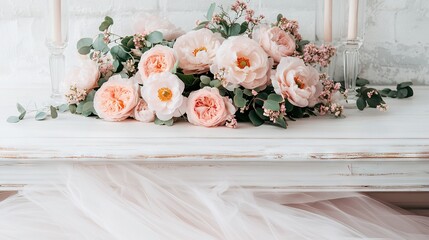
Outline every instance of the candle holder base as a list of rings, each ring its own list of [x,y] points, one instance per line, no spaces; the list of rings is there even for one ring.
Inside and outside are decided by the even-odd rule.
[[[64,49],[64,46],[56,46],[48,45],[50,52],[49,64],[50,66],[51,88],[51,99],[52,103],[59,104],[65,103],[64,95],[62,90],[64,84],[65,72],[64,74],[65,68],[65,57],[63,53]]]

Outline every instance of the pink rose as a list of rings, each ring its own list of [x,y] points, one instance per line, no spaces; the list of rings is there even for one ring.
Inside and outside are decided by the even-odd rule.
[[[148,109],[148,105],[147,104],[143,99],[139,99],[139,100],[135,108],[134,109],[133,118],[141,122],[150,123],[148,122],[153,122],[155,119],[155,113],[151,110]]]
[[[306,66],[302,59],[291,57],[285,57],[281,59],[276,71],[272,78],[272,84],[276,93],[282,96],[294,105],[300,107],[314,106],[317,102],[317,99],[321,92],[321,84],[319,80],[319,72],[314,68],[310,66]]]
[[[135,32],[140,34],[145,35],[149,34],[155,31],[158,31],[162,33],[165,40],[172,41],[185,33],[183,30],[177,27],[169,21],[156,15],[146,14],[139,17],[135,24]]]
[[[141,77],[143,82],[153,74],[157,73],[168,72],[172,72],[176,65],[177,59],[175,53],[173,49],[165,46],[160,45],[156,45],[156,46],[149,50],[144,53],[141,58],[138,66]]]
[[[234,37],[231,37],[224,41],[217,51],[214,63],[210,69],[217,79],[221,80],[225,88],[232,90],[240,85],[248,89],[262,88],[266,86],[269,80],[268,73],[270,66],[268,56],[262,48],[258,44],[258,43],[246,36],[238,36]]]
[[[77,67],[71,70],[69,74],[65,77],[65,82],[68,88],[72,87],[76,87],[77,89],[82,90],[88,93],[97,86],[98,81],[100,77],[100,74],[97,63],[91,60],[87,59],[87,60],[82,61],[81,67]]]
[[[269,56],[272,57],[275,62],[278,63],[282,57],[291,56],[295,52],[296,48],[296,44],[295,40],[292,35],[282,30],[278,27],[270,27],[266,25],[261,25],[254,31],[252,36],[254,40],[256,40]]]
[[[132,81],[128,79],[123,79],[120,75],[116,75],[112,77],[105,83],[102,86],[96,93],[94,99],[94,107],[99,117],[107,121],[120,121],[124,120],[129,117],[132,113],[138,102],[139,96],[138,89],[138,85]]]
[[[182,68],[185,74],[200,74],[209,71],[211,65],[216,55],[216,51],[224,40],[219,33],[213,33],[211,30],[203,28],[195,31],[191,31],[182,36],[177,39],[173,47],[178,56],[179,60],[179,67]]]
[[[234,106],[229,98],[221,96],[218,89],[216,88],[205,87],[205,88],[195,91],[190,94],[188,98],[188,103],[186,113],[187,113],[188,121],[193,124],[198,126],[213,127],[223,125],[225,124],[226,120],[232,117],[236,111]]]

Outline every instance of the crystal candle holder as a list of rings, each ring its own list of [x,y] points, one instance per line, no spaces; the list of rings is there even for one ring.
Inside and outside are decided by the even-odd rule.
[[[46,44],[50,53],[49,61],[51,82],[51,99],[55,105],[63,102],[63,93],[61,90],[64,81],[65,71],[65,60],[64,51],[67,45],[68,39],[68,25],[67,0],[46,0],[46,9],[45,20],[47,28],[46,29]]]

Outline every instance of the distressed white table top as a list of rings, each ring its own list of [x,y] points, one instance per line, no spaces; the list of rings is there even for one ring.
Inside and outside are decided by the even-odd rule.
[[[110,161],[117,162],[130,161],[148,164],[169,166],[173,163],[202,168],[209,166],[229,166],[230,174],[224,173],[223,177],[233,176],[235,172],[244,171],[245,167],[255,166],[248,174],[255,174],[259,171],[267,173],[271,171],[273,181],[265,184],[279,183],[277,187],[292,188],[303,186],[314,187],[323,178],[316,178],[306,185],[304,177],[316,176],[319,170],[329,184],[336,181],[344,182],[342,188],[352,190],[372,186],[376,188],[397,180],[402,182],[397,185],[393,184],[385,189],[429,190],[429,87],[415,87],[415,97],[408,99],[386,99],[390,107],[389,111],[384,113],[371,109],[361,112],[356,109],[346,109],[347,118],[337,119],[329,117],[316,117],[290,122],[287,130],[271,126],[253,127],[248,124],[241,124],[238,129],[196,127],[183,122],[171,127],[146,124],[131,120],[121,123],[108,122],[65,113],[55,120],[38,121],[27,119],[17,124],[8,124],[5,119],[10,115],[16,114],[15,105],[17,101],[26,106],[49,95],[46,89],[28,89],[4,88],[0,90],[0,163],[5,164],[21,163],[72,162],[87,162]],[[281,183],[282,174],[296,174],[306,175],[293,183]],[[246,179],[249,186],[263,185],[260,179],[266,179],[268,175]],[[189,177],[209,176],[208,171],[197,171]],[[352,181],[366,178],[376,181],[366,183]],[[275,172],[281,170],[278,174],[279,179],[275,179]],[[367,178],[374,175],[379,178]],[[220,176],[213,174],[213,179]]]

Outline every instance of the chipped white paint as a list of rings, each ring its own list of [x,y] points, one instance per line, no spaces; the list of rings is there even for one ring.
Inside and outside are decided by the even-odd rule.
[[[427,102],[429,87],[416,88],[416,96],[411,99],[399,100],[387,99],[391,106],[389,112],[381,113],[373,109],[363,112],[356,110],[346,110],[347,119],[336,119],[328,117],[311,118],[292,122],[287,130],[269,126],[255,128],[244,124],[238,129],[219,128],[211,129],[192,126],[186,123],[180,123],[172,127],[159,126],[131,121],[123,123],[114,123],[62,113],[57,120],[37,122],[30,119],[16,124],[9,124],[4,121],[8,115],[15,113],[14,104],[17,100],[27,106],[30,100],[37,101],[48,95],[45,89],[28,89],[4,88],[0,90],[0,190],[13,190],[30,183],[42,184],[54,181],[57,177],[55,169],[62,164],[83,164],[92,165],[134,162],[185,179],[208,185],[223,180],[245,187],[266,191],[429,191],[429,106]]]
[[[366,41],[362,53],[362,77],[370,79],[377,84],[391,84],[409,80],[419,84],[429,84],[429,31],[429,0],[368,0]],[[0,58],[0,76],[4,76],[0,82],[0,86],[11,86],[11,82],[18,82],[28,85],[34,85],[47,84],[45,77],[48,73],[47,59],[48,53],[44,43],[44,24],[42,20],[43,0],[0,0],[0,32],[8,35],[0,38],[0,46],[7,46],[2,49],[2,56],[9,56]],[[125,2],[121,0],[70,0],[71,21],[70,34],[70,45],[66,51],[68,66],[75,64],[78,58],[75,49],[75,44],[80,37],[94,36],[100,22],[104,15],[111,15],[116,20],[115,33],[131,33],[133,26],[133,16],[141,12],[158,12],[166,6],[168,18],[185,29],[191,29],[196,20],[203,17],[208,6],[213,0],[199,0],[195,1],[183,0],[129,0]],[[271,21],[280,10],[288,16],[299,20],[304,38],[314,39],[315,17],[315,0],[253,0],[253,7],[260,9]],[[228,3],[233,0],[221,0],[216,3]],[[21,73],[23,68],[27,70],[26,74]]]

